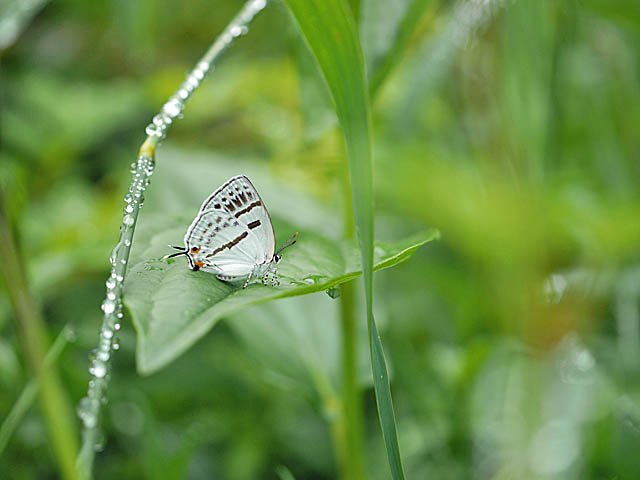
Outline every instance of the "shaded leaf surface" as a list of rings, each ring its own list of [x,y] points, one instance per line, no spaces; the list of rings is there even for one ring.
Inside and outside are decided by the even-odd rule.
[[[255,305],[279,298],[291,297],[326,290],[359,276],[361,272],[358,249],[355,243],[335,241],[310,232],[301,231],[298,244],[288,250],[278,269],[281,282],[280,288],[265,287],[261,284],[253,284],[245,289],[217,280],[213,274],[188,270],[184,259],[162,260],[167,251],[167,246],[183,236],[187,221],[178,219],[171,221],[159,218],[157,224],[164,228],[156,233],[141,231],[136,240],[137,254],[131,257],[140,259],[139,263],[132,266],[125,283],[125,303],[131,313],[138,336],[137,363],[140,373],[149,374],[167,365],[211,329],[219,319],[248,305]],[[376,244],[374,264],[376,269],[387,268],[407,259],[418,247],[437,237],[437,231],[431,230],[398,242],[387,244]],[[291,229],[275,221],[277,231],[288,237]]]

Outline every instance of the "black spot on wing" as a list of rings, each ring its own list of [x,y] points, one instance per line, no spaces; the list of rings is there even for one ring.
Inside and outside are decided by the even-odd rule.
[[[216,249],[210,254],[206,255],[207,258],[213,256],[222,251],[226,248],[230,249],[241,241],[248,236],[248,231],[247,233],[246,231],[241,234],[231,241],[221,246]]]
[[[255,201],[249,205],[245,208],[235,213],[235,217],[238,218],[242,215],[249,212],[254,208],[261,205],[263,203],[260,201]]]

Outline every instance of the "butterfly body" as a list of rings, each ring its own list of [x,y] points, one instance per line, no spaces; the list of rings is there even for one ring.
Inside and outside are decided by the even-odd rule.
[[[296,242],[295,235],[277,252],[275,252],[275,238],[270,216],[256,189],[246,176],[240,175],[228,180],[204,201],[199,211],[184,236],[185,250],[170,256],[187,255],[191,270],[200,270],[215,274],[219,279],[231,282],[245,280],[244,287],[253,279],[262,279],[265,285],[271,280],[272,287],[279,285],[276,266],[280,259],[280,251]]]

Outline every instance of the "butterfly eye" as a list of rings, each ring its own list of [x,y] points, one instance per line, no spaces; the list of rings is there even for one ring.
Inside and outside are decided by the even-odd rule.
[[[279,263],[280,259],[281,261],[281,256],[276,254],[275,256],[274,254],[274,259],[275,263]]]

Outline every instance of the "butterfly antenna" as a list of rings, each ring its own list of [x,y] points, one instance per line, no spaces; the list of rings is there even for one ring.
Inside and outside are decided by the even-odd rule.
[[[165,259],[172,258],[183,255],[185,255],[188,253],[185,251],[181,252],[178,252],[173,254],[167,255],[163,257]]]
[[[169,245],[170,248],[173,248],[181,251],[173,254],[167,255],[166,255],[162,258],[165,259],[171,258],[183,255],[185,255],[189,252],[183,247],[181,247]]]
[[[293,245],[297,242],[297,237],[299,233],[300,232],[296,232],[291,238],[284,243],[276,253],[276,255],[279,255],[284,249],[289,247]]]

